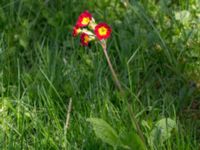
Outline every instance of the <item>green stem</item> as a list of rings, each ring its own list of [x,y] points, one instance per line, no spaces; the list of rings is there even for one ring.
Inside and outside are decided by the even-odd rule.
[[[116,73],[115,74],[115,70],[114,70],[111,62],[107,52],[107,48],[106,43],[105,41],[101,41],[100,43],[103,49],[104,54],[105,56],[110,69],[114,80],[116,85],[120,91],[123,96],[125,96],[124,90],[123,90],[119,80]],[[137,130],[139,135],[144,143],[145,145],[145,140],[141,129],[140,128],[140,127],[136,120],[135,115],[132,110],[129,104],[128,105],[128,110],[132,119],[132,120],[134,123],[136,127],[136,131]]]
[[[138,133],[142,141],[145,145],[146,147],[145,139],[143,135],[142,130],[140,128],[139,124],[138,124],[136,119],[135,116],[135,115],[130,105],[128,105],[128,110],[131,118]]]
[[[110,69],[114,80],[116,85],[122,94],[123,92],[124,94],[124,92],[121,85],[119,80],[114,70],[111,62],[107,52],[106,44],[105,43],[101,43],[103,50],[105,56]]]

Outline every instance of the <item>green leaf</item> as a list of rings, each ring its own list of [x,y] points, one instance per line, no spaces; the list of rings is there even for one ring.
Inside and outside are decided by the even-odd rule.
[[[151,146],[154,146],[158,144],[164,144],[162,143],[171,137],[171,132],[175,127],[176,129],[176,122],[173,120],[169,118],[164,118],[160,120],[155,124],[155,126],[151,132],[150,135],[149,142]]]
[[[175,13],[175,19],[179,21],[183,24],[187,24],[189,22],[190,16],[190,12],[186,10],[182,10],[184,11],[179,11]]]
[[[88,118],[87,121],[89,121],[92,125],[95,133],[97,137],[101,139],[102,141],[111,145],[116,148],[116,147],[121,145],[121,141],[120,141],[117,133],[107,122],[102,119],[96,118]]]
[[[145,150],[146,148],[145,144],[143,142],[136,132],[135,131],[130,129],[131,130],[126,131],[121,137],[121,139],[123,143],[123,148],[133,150]]]

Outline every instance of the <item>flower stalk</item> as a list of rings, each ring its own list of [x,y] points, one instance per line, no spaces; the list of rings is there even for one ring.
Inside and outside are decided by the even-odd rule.
[[[114,69],[113,68],[112,64],[108,55],[107,50],[107,46],[105,41],[101,41],[100,43],[103,49],[104,54],[106,58],[108,64],[113,77],[114,81],[116,85],[122,94],[123,93],[125,92],[123,90],[120,82]]]
[[[105,39],[104,41],[101,41],[100,43],[103,49],[104,54],[106,58],[108,64],[114,80],[116,85],[117,86],[119,90],[123,97],[124,95],[125,97],[125,94],[120,82],[114,69],[113,68],[113,67],[107,52],[107,47]],[[130,105],[129,103],[128,106],[128,110],[131,118],[134,125],[134,126],[138,132],[138,133],[141,138],[141,139],[145,145],[145,139],[143,135],[142,131],[135,117],[135,114],[134,114]]]

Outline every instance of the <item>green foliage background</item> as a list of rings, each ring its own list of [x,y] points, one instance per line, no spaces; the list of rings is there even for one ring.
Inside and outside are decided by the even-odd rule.
[[[200,4],[198,0],[154,0],[150,1],[140,0],[0,0],[0,149],[113,149],[113,147],[96,137],[91,125],[86,120],[91,117],[97,117],[107,121],[116,131],[129,147],[134,141],[136,134],[127,105],[130,105],[145,137],[147,149],[179,149],[198,150],[200,146],[200,51]],[[97,22],[107,22],[113,29],[112,37],[108,41],[108,53],[121,81],[129,96],[129,101],[121,97],[113,82],[109,69],[100,46],[95,43],[89,48],[80,47],[78,38],[72,38],[72,29],[78,16],[85,10],[89,10]],[[157,143],[152,147],[148,142],[152,130],[156,127],[156,122],[165,117],[169,117],[176,121],[178,128],[172,131],[171,136],[163,144]],[[70,116],[70,125],[66,135],[64,131],[68,102],[72,97],[72,110]],[[124,147],[117,149],[128,149]]]

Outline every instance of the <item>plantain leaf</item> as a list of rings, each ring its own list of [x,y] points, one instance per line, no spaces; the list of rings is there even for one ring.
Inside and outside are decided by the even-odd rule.
[[[101,139],[102,141],[111,145],[116,148],[117,146],[121,146],[122,145],[118,135],[116,131],[105,121],[103,119],[95,118],[88,118],[87,121],[91,123],[93,127],[95,133],[97,137]]]
[[[137,150],[146,150],[146,146],[145,145],[141,139],[134,130],[130,129],[129,130],[124,132],[121,137],[121,139],[123,143],[123,147],[124,149]]]
[[[189,11],[185,10],[181,11],[175,12],[175,19],[179,21],[183,24],[185,24],[189,23],[189,22],[191,15]]]
[[[155,146],[161,143],[162,145],[164,141],[165,141],[171,137],[171,132],[175,127],[176,129],[176,122],[173,120],[169,118],[164,118],[160,120],[155,124],[155,126],[152,130],[150,134],[149,142],[151,146]]]

